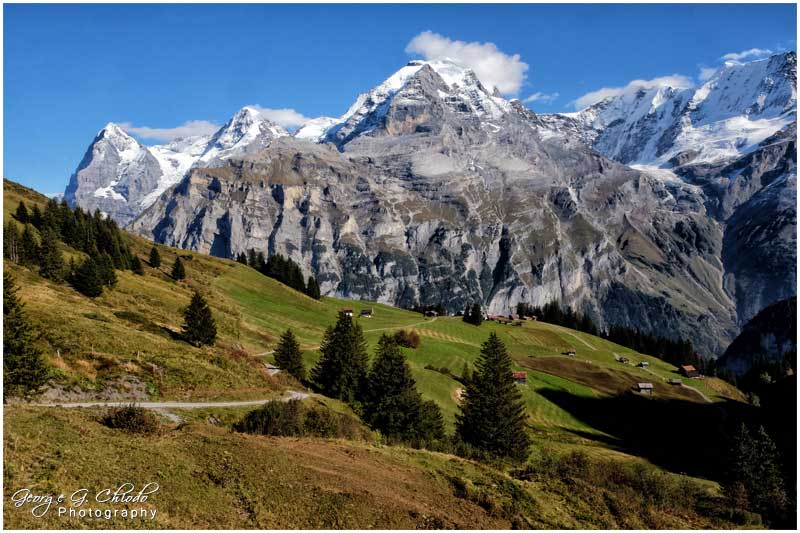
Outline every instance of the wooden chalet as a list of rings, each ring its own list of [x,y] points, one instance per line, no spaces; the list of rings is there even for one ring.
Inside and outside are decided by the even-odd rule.
[[[527,384],[527,372],[520,372],[514,371],[516,372],[512,372],[512,377],[515,382],[515,383],[524,385]]]
[[[637,383],[636,388],[635,388],[637,392],[648,395],[652,395],[654,387],[652,383],[646,382],[641,383]]]
[[[693,365],[681,365],[679,368],[679,373],[685,377],[692,378],[701,376],[700,374]]]

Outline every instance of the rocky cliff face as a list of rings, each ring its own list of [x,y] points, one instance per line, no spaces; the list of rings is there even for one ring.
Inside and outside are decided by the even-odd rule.
[[[110,123],[97,134],[70,180],[65,192],[66,201],[90,211],[99,209],[123,225],[129,222],[155,201],[159,195],[182,179],[190,168],[197,166],[216,166],[229,157],[244,155],[262,150],[272,139],[289,134],[284,129],[261,117],[257,109],[248,106],[243,108],[213,135],[178,139],[165,145],[145,146],[137,141],[116,124]]]
[[[160,242],[228,257],[251,247],[286,254],[319,278],[324,293],[353,298],[373,299],[398,305],[441,303],[452,312],[478,300],[492,313],[508,312],[519,300],[539,305],[556,299],[588,313],[602,323],[624,324],[694,338],[708,354],[723,347],[735,333],[735,306],[722,287],[722,227],[707,214],[700,187],[639,172],[597,154],[575,139],[542,135],[538,118],[518,103],[493,96],[467,71],[426,63],[415,63],[396,81],[366,95],[325,135],[329,142],[319,145],[298,139],[280,138],[256,155],[211,169],[198,169],[149,208],[130,226],[134,231]]]

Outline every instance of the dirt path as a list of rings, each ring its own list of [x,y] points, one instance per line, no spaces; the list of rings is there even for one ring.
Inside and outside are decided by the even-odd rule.
[[[300,400],[309,397],[309,394],[295,391],[290,391],[288,396],[276,399],[267,399],[243,401],[192,402],[181,402],[173,401],[155,402],[115,401],[113,402],[105,401],[63,403],[31,404],[32,406],[43,407],[80,408],[89,407],[118,407],[130,405],[134,402],[136,406],[154,410],[169,409],[187,409],[210,408],[233,407],[259,405],[273,401],[281,401]]]
[[[436,321],[438,317],[434,317],[429,320],[424,320],[420,322],[398,326],[387,327],[370,329],[364,329],[363,332],[370,332],[387,330],[407,328],[411,328],[425,324],[429,324]]]

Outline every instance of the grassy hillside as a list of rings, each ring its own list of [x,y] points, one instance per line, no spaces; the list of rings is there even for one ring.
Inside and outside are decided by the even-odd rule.
[[[664,380],[677,376],[675,366],[599,338],[550,324],[528,321],[519,327],[489,323],[474,327],[453,316],[434,318],[380,304],[327,298],[314,300],[235,262],[158,245],[163,265],[152,269],[146,262],[152,243],[128,234],[130,249],[145,262],[144,276],[118,270],[118,286],[91,300],[66,285],[46,281],[34,271],[6,261],[3,268],[17,279],[20,296],[42,336],[39,342],[54,370],[53,386],[44,398],[59,401],[94,398],[113,399],[227,400],[272,398],[303,386],[282,374],[270,376],[265,369],[280,333],[291,327],[299,338],[308,368],[316,362],[319,341],[342,307],[373,308],[373,318],[358,318],[372,351],[381,335],[403,329],[416,331],[422,340],[418,349],[404,349],[422,395],[437,402],[452,433],[461,384],[451,377],[474,363],[489,332],[496,332],[509,349],[518,370],[528,371],[528,384],[519,386],[527,405],[534,442],[530,465],[577,450],[591,458],[707,477],[715,470],[695,457],[695,443],[703,442],[707,453],[716,454],[726,410],[739,404],[740,392],[716,379],[691,380],[690,387],[668,386]],[[691,510],[681,513],[649,506],[644,514],[622,509],[627,503],[599,490],[574,495],[568,483],[510,480],[512,466],[487,467],[442,454],[350,442],[307,439],[269,439],[231,434],[226,427],[245,413],[244,407],[178,412],[187,424],[168,427],[160,436],[136,437],[116,433],[97,423],[97,412],[16,406],[5,409],[6,488],[27,483],[43,488],[86,483],[97,486],[136,470],[165,482],[161,527],[511,527],[716,527],[720,524]],[[218,325],[217,345],[198,349],[179,339],[183,309],[195,288],[207,296]],[[20,200],[44,206],[46,198],[28,189],[4,180],[4,222],[9,222]],[[233,461],[237,480],[221,486],[207,474]],[[188,279],[176,283],[167,274],[178,255],[185,263]],[[195,493],[224,502],[216,515],[192,499]],[[641,380],[655,383],[655,395],[649,399],[629,392]],[[648,370],[617,362],[618,356],[651,363]],[[9,515],[16,527],[34,527],[22,513]],[[715,483],[690,480],[713,496],[718,490]],[[667,448],[663,441],[678,434],[694,436]],[[347,406],[315,396],[333,409],[349,413]],[[568,347],[578,350],[575,358],[561,355]],[[65,247],[64,254],[78,258],[82,253]],[[223,427],[206,423],[213,416]]]
[[[622,485],[604,484],[580,477],[590,469],[583,463],[564,462],[542,471],[525,469],[508,471],[439,453],[358,442],[302,438],[269,438],[238,434],[204,423],[190,423],[149,436],[134,436],[103,427],[92,412],[59,410],[45,412],[28,407],[12,407],[5,410],[5,476],[6,498],[11,487],[33,486],[42,491],[58,493],[70,487],[87,487],[96,490],[127,480],[140,486],[156,481],[161,488],[146,504],[133,506],[157,511],[156,528],[349,528],[459,528],[625,528],[697,528],[730,527],[729,523],[698,513],[694,508],[715,502],[714,490],[679,476],[664,475],[645,470],[629,469],[632,482],[640,479],[656,496],[679,497],[680,505],[653,502]],[[28,510],[7,506],[4,518],[8,528],[118,527],[149,528],[154,523],[143,521],[82,521],[50,513],[43,519],[33,518]]]

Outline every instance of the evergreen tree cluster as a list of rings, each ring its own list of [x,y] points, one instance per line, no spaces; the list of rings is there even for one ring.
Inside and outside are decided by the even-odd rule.
[[[42,353],[35,345],[37,334],[29,322],[22,303],[16,294],[18,289],[12,276],[4,273],[3,292],[3,334],[3,370],[4,400],[10,396],[29,396],[37,393],[46,382],[49,376],[49,370]]]
[[[523,303],[517,304],[517,313],[521,316],[534,316],[541,321],[566,327],[604,338],[642,353],[646,353],[675,365],[691,364],[697,367],[701,372],[711,374],[708,370],[712,368],[706,360],[698,358],[690,340],[668,338],[641,331],[639,329],[620,326],[610,326],[607,331],[601,331],[587,315],[574,312],[570,307],[562,307],[558,302],[551,302],[541,307],[536,307]]]
[[[443,305],[441,303],[433,305],[416,305],[410,308],[410,310],[418,313],[425,314],[430,311],[434,312],[440,316],[447,316],[447,312]]]
[[[321,298],[320,287],[315,277],[311,276],[305,282],[300,266],[291,259],[279,254],[272,255],[267,258],[263,252],[250,249],[247,254],[241,253],[236,256],[237,262],[248,265],[261,273],[317,300]]]
[[[115,269],[137,269],[137,258],[133,255],[124,239],[123,233],[112,219],[102,216],[99,210],[92,214],[84,212],[79,206],[72,210],[64,199],[60,203],[50,198],[42,212],[36,204],[29,210],[24,202],[20,202],[13,216],[24,227],[21,233],[16,222],[10,221],[4,228],[4,257],[25,266],[38,265],[40,275],[57,282],[68,280],[74,287],[85,295],[98,296],[104,288],[112,288],[116,283]],[[78,265],[73,262],[65,266],[61,248],[62,243],[87,254],[88,258]]]
[[[723,487],[725,494],[733,508],[757,512],[774,524],[780,525],[786,520],[785,513],[788,501],[784,487],[777,448],[762,425],[753,433],[743,423],[734,438],[729,459],[729,471]]]
[[[476,326],[480,326],[483,321],[483,312],[481,307],[479,303],[474,303],[470,306],[467,306],[464,312],[462,319],[465,322]]]
[[[366,346],[361,327],[345,314],[341,312],[336,324],[327,330],[320,348],[321,358],[311,372],[311,378],[314,385],[322,394],[348,402],[361,412],[365,422],[391,440],[408,442],[418,446],[444,439],[444,428],[442,415],[435,403],[423,400],[417,389],[415,380],[398,344],[393,337],[385,335],[380,339],[372,367],[369,367]]]

